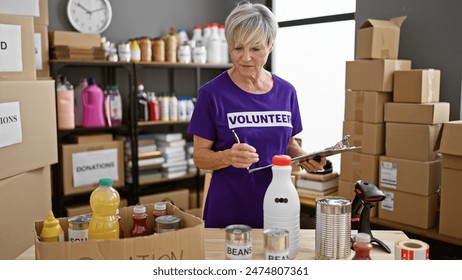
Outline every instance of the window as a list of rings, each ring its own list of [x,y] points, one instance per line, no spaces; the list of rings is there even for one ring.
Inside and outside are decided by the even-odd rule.
[[[355,20],[354,22],[355,0],[273,0],[273,10],[279,22],[279,29],[271,59],[273,73],[293,84],[297,90],[303,125],[303,130],[297,137],[302,138],[302,146],[305,151],[310,152],[331,146],[342,139],[343,130],[345,91],[345,69],[346,61],[354,60]],[[334,171],[340,172],[340,154],[328,158],[333,163]]]

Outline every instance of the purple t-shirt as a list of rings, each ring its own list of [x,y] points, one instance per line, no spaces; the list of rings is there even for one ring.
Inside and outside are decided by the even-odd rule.
[[[302,129],[298,102],[295,88],[289,83],[273,74],[274,84],[272,89],[264,94],[251,94],[241,89],[231,80],[227,71],[225,71],[199,89],[197,102],[187,131],[191,134],[213,141],[212,150],[216,151],[230,149],[235,142],[232,132],[233,128],[241,141],[255,147],[259,157],[259,161],[250,167],[254,168],[271,164],[273,155],[287,154],[289,141],[291,137],[299,133]],[[263,201],[266,190],[272,179],[272,173],[271,168],[249,174],[246,168],[237,168],[230,166],[222,169],[213,171],[213,174],[204,208],[205,227],[223,228],[231,224],[245,224],[255,228],[263,228]]]

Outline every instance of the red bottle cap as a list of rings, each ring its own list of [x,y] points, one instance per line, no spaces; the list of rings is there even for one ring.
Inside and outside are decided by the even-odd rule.
[[[272,163],[273,165],[284,166],[290,166],[292,163],[291,157],[287,155],[274,155],[272,159]]]

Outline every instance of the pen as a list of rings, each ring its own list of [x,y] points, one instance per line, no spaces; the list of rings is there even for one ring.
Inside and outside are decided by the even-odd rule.
[[[236,130],[232,130],[233,135],[235,139],[236,143],[240,144],[241,143],[239,138],[236,132],[234,131]],[[249,170],[249,167],[247,167],[247,170]]]

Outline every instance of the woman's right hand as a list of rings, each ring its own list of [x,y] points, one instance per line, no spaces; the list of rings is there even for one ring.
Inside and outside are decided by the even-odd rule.
[[[254,163],[258,162],[259,160],[259,156],[256,151],[256,149],[252,146],[245,143],[239,143],[241,144],[236,143],[231,147],[230,152],[230,157],[231,165],[236,168],[248,168]]]

